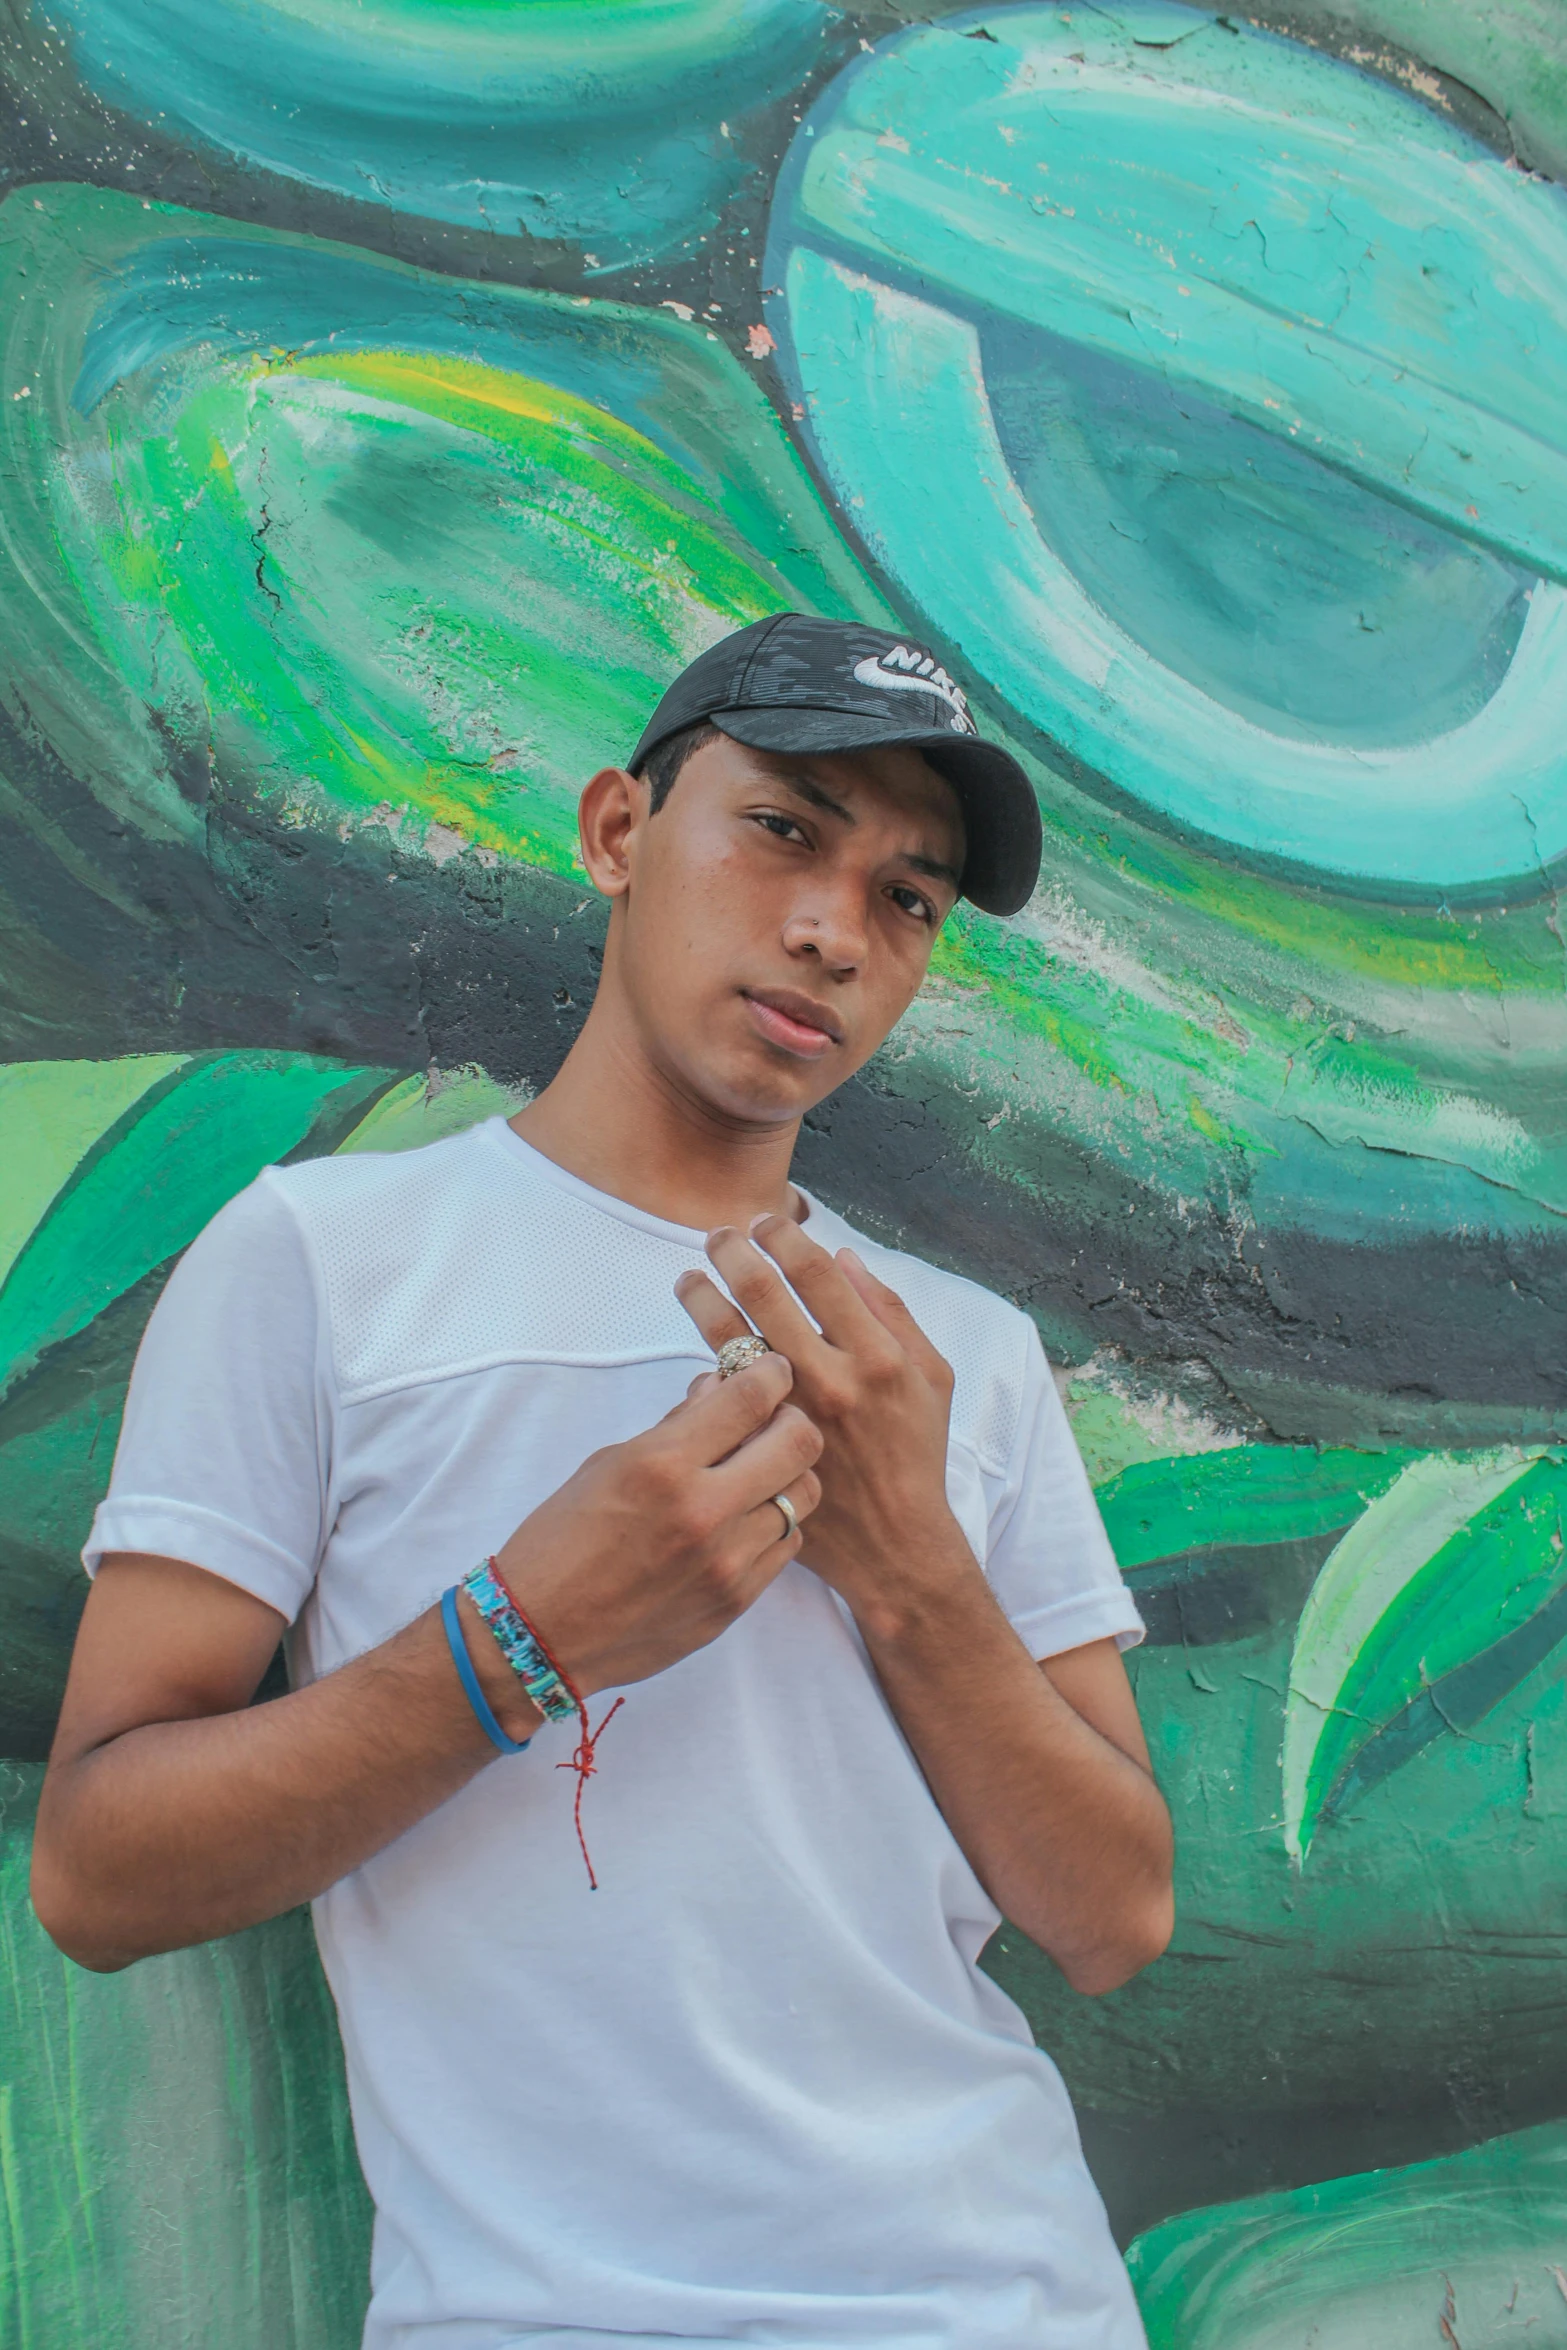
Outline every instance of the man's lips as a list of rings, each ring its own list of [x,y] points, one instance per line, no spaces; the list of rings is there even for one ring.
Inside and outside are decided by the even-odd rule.
[[[785,990],[747,990],[743,991],[755,1027],[765,1040],[801,1058],[819,1058],[843,1041],[842,1024],[831,1011],[806,996]]]

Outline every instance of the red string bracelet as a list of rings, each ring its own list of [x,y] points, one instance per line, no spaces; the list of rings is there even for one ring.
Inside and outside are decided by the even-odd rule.
[[[574,1823],[591,1890],[599,1889],[582,1826],[581,1811],[586,1782],[597,1770],[595,1750],[598,1739],[625,1701],[618,1696],[595,1729],[591,1730],[585,1700],[518,1603],[493,1558],[488,1563],[498,1583],[577,1710],[580,1729],[579,1741],[570,1761],[557,1764],[557,1768],[574,1770],[577,1779],[574,1803]]]

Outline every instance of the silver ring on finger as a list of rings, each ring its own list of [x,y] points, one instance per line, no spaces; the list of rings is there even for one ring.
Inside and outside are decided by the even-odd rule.
[[[770,1351],[766,1341],[754,1333],[747,1333],[727,1340],[718,1348],[716,1359],[718,1376],[723,1380],[731,1377],[754,1361],[759,1360]]]
[[[785,1539],[791,1539],[798,1533],[798,1518],[795,1508],[786,1493],[781,1492],[771,1497],[773,1504],[779,1509],[785,1521]]]

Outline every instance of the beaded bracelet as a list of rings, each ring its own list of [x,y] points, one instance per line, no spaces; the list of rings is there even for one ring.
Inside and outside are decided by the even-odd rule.
[[[548,1720],[556,1721],[578,1717],[581,1705],[498,1580],[492,1559],[487,1559],[470,1569],[461,1582],[533,1703]]]

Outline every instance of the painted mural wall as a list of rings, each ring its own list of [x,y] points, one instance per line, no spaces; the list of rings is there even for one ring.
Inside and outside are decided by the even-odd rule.
[[[1353,2350],[1567,2343],[1567,831],[1567,16],[1557,0],[1316,0],[1262,20],[1143,0],[963,12],[773,0],[13,0],[0,16],[0,1023],[0,2336],[24,2350],[351,2350],[368,2241],[330,2014],[303,1916],[104,1981],[58,1959],[24,1900],[30,1814],[84,1586],[74,1557],[104,1482],[137,1337],[179,1250],[266,1161],[412,1146],[546,1081],[590,1001],[602,924],[574,856],[574,796],[700,646],[782,604],[924,633],[1035,777],[1047,828],[1041,890],[1012,923],[958,909],[919,1003],[873,1068],[809,1123],[801,1177],[870,1228],[1001,1288],[1037,1316],[1150,1634],[1133,1670],[1179,1836],[1180,1923],[1170,1955],[1109,2001],[1080,2001],[1009,1931],[988,1958],[1066,2071],[1157,2350]]]

